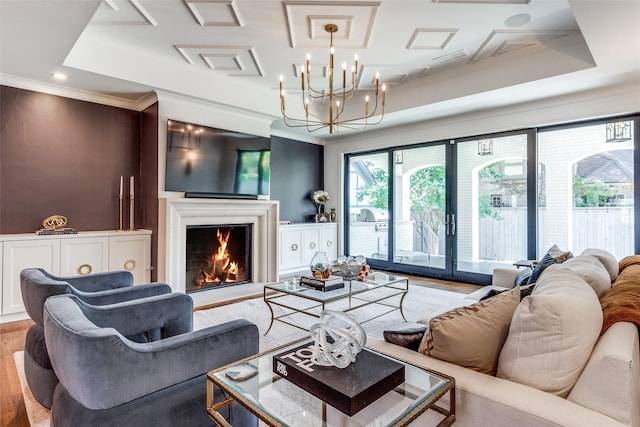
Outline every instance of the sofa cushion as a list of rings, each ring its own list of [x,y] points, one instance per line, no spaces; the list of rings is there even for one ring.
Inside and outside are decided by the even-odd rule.
[[[603,265],[609,273],[611,282],[615,281],[618,275],[619,271],[619,265],[615,257],[609,252],[605,250],[596,248],[588,248],[583,251],[581,255],[589,255],[598,258]]]
[[[471,305],[457,308],[442,314],[431,319],[428,329],[419,347],[419,351],[424,354],[481,372],[491,375],[495,374],[498,356],[507,334],[512,315],[520,300],[520,288],[515,288],[491,298]]]
[[[606,294],[611,288],[611,279],[608,272],[599,259],[594,256],[588,255],[580,255],[569,260],[562,264],[562,268],[566,268],[575,273],[588,283],[595,292],[599,298]]]
[[[599,334],[602,323],[602,311],[596,294],[582,278],[568,269],[556,268],[545,273],[537,283],[531,295],[523,300],[515,311],[506,340],[499,356],[497,376],[537,388],[565,398],[577,380],[589,357]]]
[[[634,324],[627,322],[619,322],[614,325],[600,338],[595,346],[588,362],[567,399],[588,408],[607,415],[626,425],[633,425],[633,420],[638,420],[638,402],[634,402],[633,396],[638,396],[640,371],[640,349],[638,337],[638,329]]]

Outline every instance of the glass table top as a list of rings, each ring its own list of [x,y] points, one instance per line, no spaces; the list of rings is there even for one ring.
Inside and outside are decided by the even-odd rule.
[[[405,282],[405,288],[408,281],[408,277],[383,274],[378,273],[374,280],[369,280],[362,282],[355,280],[344,280],[345,287],[334,290],[325,292],[298,284],[294,284],[289,281],[265,285],[265,290],[272,290],[320,302],[327,302],[344,298],[345,296],[354,295],[381,287],[386,287],[396,283]]]
[[[269,420],[269,424],[280,426],[311,427],[324,426],[404,426],[416,416],[416,411],[420,413],[431,407],[437,400],[454,387],[454,380],[450,377],[420,368],[396,359],[392,359],[405,365],[405,382],[377,400],[351,417],[328,405],[316,397],[277,375],[273,371],[273,356],[311,340],[306,338],[243,361],[257,367],[257,375],[243,381],[234,381],[225,374],[227,369],[233,370],[233,366],[208,373],[208,380],[226,389],[236,401],[245,402],[264,420]]]

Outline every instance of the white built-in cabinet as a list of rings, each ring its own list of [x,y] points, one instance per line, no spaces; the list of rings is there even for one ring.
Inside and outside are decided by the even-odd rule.
[[[300,224],[287,224],[279,226],[279,275],[308,270],[312,259],[316,252],[321,251],[326,252],[330,261],[335,261],[338,255],[337,232],[337,223],[304,223]]]
[[[20,285],[20,272],[26,268],[42,268],[52,274],[62,276],[75,276],[117,270],[127,270],[132,272],[135,284],[151,282],[151,230],[122,231],[81,232],[77,234],[53,235],[42,236],[31,234],[0,235],[0,258],[1,264],[0,285],[2,302],[0,306],[0,322],[12,320],[10,316],[25,311],[22,299]]]

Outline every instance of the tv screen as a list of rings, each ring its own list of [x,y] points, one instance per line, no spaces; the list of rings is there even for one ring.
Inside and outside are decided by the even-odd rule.
[[[270,157],[270,139],[268,138],[172,120],[168,120],[167,133],[165,190],[186,192],[187,196],[220,197],[239,197],[253,198],[269,195]]]

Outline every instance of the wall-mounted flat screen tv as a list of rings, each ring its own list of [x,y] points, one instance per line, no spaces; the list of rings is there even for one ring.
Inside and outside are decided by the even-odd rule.
[[[246,134],[173,120],[167,120],[167,137],[165,191],[187,192],[187,197],[221,197],[256,198],[269,195],[270,159],[270,138]]]

